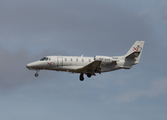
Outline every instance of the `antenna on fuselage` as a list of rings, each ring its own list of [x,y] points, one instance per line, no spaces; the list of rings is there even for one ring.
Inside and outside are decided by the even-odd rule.
[[[83,57],[83,55],[80,56]]]

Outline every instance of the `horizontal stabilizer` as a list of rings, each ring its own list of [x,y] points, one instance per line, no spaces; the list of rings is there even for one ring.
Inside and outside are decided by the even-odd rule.
[[[133,59],[139,56],[140,54],[140,52],[138,51],[136,51],[132,53],[125,58],[132,59]]]

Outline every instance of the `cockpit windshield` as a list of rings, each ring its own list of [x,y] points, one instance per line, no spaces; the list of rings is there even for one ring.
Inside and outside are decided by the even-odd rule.
[[[40,61],[47,61],[49,59],[46,57],[42,57],[44,58],[40,59]]]

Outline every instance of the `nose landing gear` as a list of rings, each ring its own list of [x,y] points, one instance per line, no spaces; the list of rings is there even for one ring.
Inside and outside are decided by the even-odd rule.
[[[35,73],[35,77],[38,77],[38,73]]]
[[[35,77],[38,77],[40,75],[37,73],[41,70],[37,70],[36,74],[35,72]]]

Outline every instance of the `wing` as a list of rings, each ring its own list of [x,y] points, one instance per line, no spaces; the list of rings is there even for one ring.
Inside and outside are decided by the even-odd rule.
[[[91,71],[91,74],[94,75],[96,74],[94,73],[101,73],[100,69],[101,71],[100,64],[101,66],[101,61],[94,61],[89,64],[81,68],[77,69],[74,70],[75,73],[84,73],[85,74],[89,71]]]

